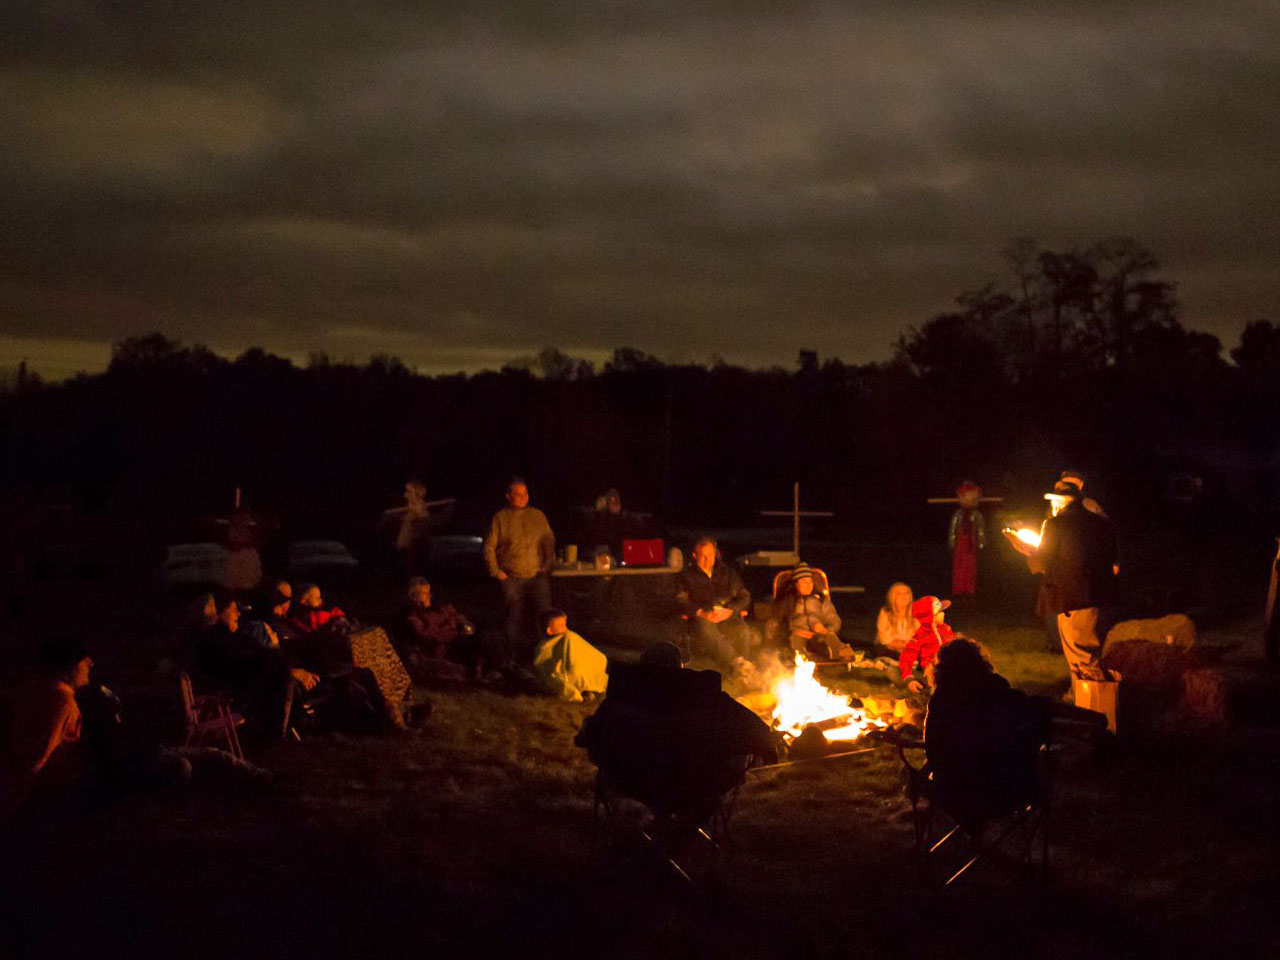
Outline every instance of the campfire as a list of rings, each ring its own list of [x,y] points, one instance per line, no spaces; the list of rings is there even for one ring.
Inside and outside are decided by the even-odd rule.
[[[809,726],[817,727],[828,741],[854,740],[871,730],[885,727],[884,723],[869,717],[862,711],[851,706],[847,697],[831,692],[815,678],[815,663],[802,658],[798,661],[794,672],[781,676],[774,684],[771,691],[773,725],[790,740],[795,740]]]

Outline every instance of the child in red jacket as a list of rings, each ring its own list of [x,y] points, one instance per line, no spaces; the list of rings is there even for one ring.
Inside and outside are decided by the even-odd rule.
[[[899,668],[902,680],[907,682],[909,686],[921,686],[920,681],[914,678],[914,671],[917,664],[925,674],[936,659],[941,646],[955,639],[956,635],[944,621],[944,612],[951,604],[949,600],[940,600],[933,596],[924,596],[913,602],[911,609],[912,616],[919,622],[919,626],[912,638],[903,649],[899,662]]]

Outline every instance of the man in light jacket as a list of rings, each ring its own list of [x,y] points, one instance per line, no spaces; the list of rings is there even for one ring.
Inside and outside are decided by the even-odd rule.
[[[554,535],[545,514],[539,509],[529,506],[530,495],[526,482],[519,477],[511,479],[506,492],[507,506],[495,513],[483,545],[483,555],[489,575],[500,582],[504,604],[506,636],[512,650],[528,659],[536,641],[534,625],[538,616],[551,606],[550,572],[554,562],[555,544]]]

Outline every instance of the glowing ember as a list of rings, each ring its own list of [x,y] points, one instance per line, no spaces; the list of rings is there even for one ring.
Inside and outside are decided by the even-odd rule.
[[[854,740],[871,729],[885,727],[882,722],[867,718],[862,712],[850,706],[847,697],[836,694],[823,687],[814,677],[815,663],[801,658],[797,664],[795,672],[779,681],[774,690],[777,700],[773,713],[774,725],[789,737],[798,737],[807,725],[816,724],[822,727],[827,740]]]

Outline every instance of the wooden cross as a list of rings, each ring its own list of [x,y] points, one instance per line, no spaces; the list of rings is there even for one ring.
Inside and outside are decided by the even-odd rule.
[[[761,516],[790,516],[793,521],[793,552],[798,563],[799,557],[800,533],[800,517],[834,517],[835,513],[828,511],[802,511],[800,507],[800,482],[795,482],[793,486],[793,502],[792,509],[788,511],[774,510],[759,511]]]

